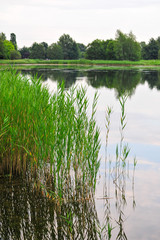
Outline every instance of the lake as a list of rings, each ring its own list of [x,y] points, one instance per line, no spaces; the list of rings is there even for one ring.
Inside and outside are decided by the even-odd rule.
[[[95,93],[97,90],[99,95],[96,115],[97,124],[100,129],[101,147],[100,151],[101,163],[97,181],[96,193],[93,199],[79,203],[65,203],[60,213],[54,202],[47,199],[40,194],[35,193],[28,182],[23,179],[14,178],[11,182],[8,177],[0,178],[0,240],[21,239],[27,240],[32,239],[103,239],[154,240],[158,240],[160,235],[160,229],[159,227],[160,217],[160,111],[159,107],[160,101],[160,70],[130,70],[84,69],[54,68],[52,69],[40,69],[22,70],[21,73],[29,77],[36,74],[41,77],[43,84],[48,86],[50,92],[54,92],[57,88],[57,84],[64,80],[66,90],[75,85],[86,87],[89,101],[89,108],[88,115],[91,111],[91,105]],[[121,144],[129,151],[126,162],[126,166],[120,169],[117,178],[115,165],[116,159],[116,152],[117,146],[120,152]],[[108,139],[108,143],[106,146],[106,115],[107,107],[112,108]],[[124,124],[126,124],[122,134],[121,129],[121,117],[122,111],[120,102],[125,95],[125,101]],[[73,237],[69,232],[74,232]],[[70,226],[69,231],[66,226]],[[121,151],[121,155],[125,154]]]

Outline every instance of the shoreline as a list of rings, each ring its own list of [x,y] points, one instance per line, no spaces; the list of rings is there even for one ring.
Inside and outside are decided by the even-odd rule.
[[[54,66],[59,67],[57,66],[64,67],[71,67],[69,66],[78,67],[83,67],[102,68],[136,68],[140,69],[149,68],[160,68],[160,60],[142,60],[137,62],[127,61],[119,61],[99,60],[87,60],[83,59],[79,60],[44,60],[34,59],[36,60],[30,59],[22,59],[20,60],[0,60],[0,67],[5,67],[10,66],[18,68],[19,67],[41,67],[39,66],[46,67],[50,67]]]

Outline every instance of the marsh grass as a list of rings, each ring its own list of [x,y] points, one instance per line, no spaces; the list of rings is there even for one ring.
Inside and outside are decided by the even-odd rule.
[[[0,64],[39,64],[43,64],[50,65],[48,64],[69,65],[73,64],[76,65],[115,65],[119,65],[138,66],[159,66],[160,64],[160,60],[142,60],[138,61],[120,60],[90,60],[86,59],[70,60],[50,60],[32,59],[21,59],[17,60],[0,60]]]
[[[0,94],[1,98],[0,103],[0,175],[8,174],[12,175],[23,174],[34,181],[34,185],[43,188],[44,193],[53,192],[55,196],[61,199],[65,198],[67,192],[71,192],[74,198],[78,189],[81,184],[85,193],[95,189],[96,182],[96,178],[100,163],[98,154],[100,149],[99,130],[96,125],[95,116],[97,100],[97,93],[95,95],[92,106],[92,113],[89,118],[87,113],[88,101],[86,94],[87,90],[81,87],[79,88],[74,87],[65,92],[64,83],[59,85],[56,92],[51,95],[46,87],[42,87],[41,79],[36,77],[29,79],[19,74],[11,68],[10,71],[0,71]]]

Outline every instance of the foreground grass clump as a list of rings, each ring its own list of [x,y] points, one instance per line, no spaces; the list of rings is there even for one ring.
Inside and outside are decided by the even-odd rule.
[[[25,174],[35,181],[41,184],[45,190],[50,182],[52,192],[62,198],[66,190],[76,189],[81,183],[85,192],[88,187],[95,188],[96,178],[100,163],[98,157],[100,146],[99,135],[99,131],[96,125],[95,117],[97,96],[95,93],[92,108],[92,113],[89,119],[87,112],[88,102],[86,95],[86,89],[82,88],[78,89],[75,87],[67,91],[64,88],[64,84],[58,87],[57,91],[51,95],[46,87],[42,87],[41,80],[35,77],[29,80],[21,75],[16,73],[14,70],[0,72],[0,154],[0,174]]]

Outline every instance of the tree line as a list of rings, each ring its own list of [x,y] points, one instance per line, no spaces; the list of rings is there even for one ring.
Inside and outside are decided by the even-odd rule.
[[[7,41],[6,36],[3,32],[1,33],[0,34],[0,59],[17,59],[21,58],[20,50],[19,52],[18,49],[16,39],[16,35],[13,33],[10,34],[10,40],[8,40]]]
[[[126,34],[119,30],[117,30],[116,35],[114,41],[113,39],[101,40],[97,39],[93,41],[86,46],[82,43],[77,43],[71,36],[67,34],[63,34],[56,43],[49,45],[45,42],[40,43],[34,42],[31,47],[24,47],[18,50],[16,39],[16,35],[12,32],[10,36],[10,40],[7,40],[4,33],[0,33],[0,59],[17,59],[21,58],[38,59],[66,59],[66,60],[83,58],[93,60],[126,60],[137,61],[142,59],[146,60],[153,59],[160,59],[160,36],[156,39],[152,38],[150,39],[148,44],[144,42],[137,42],[136,37],[132,32]]]

